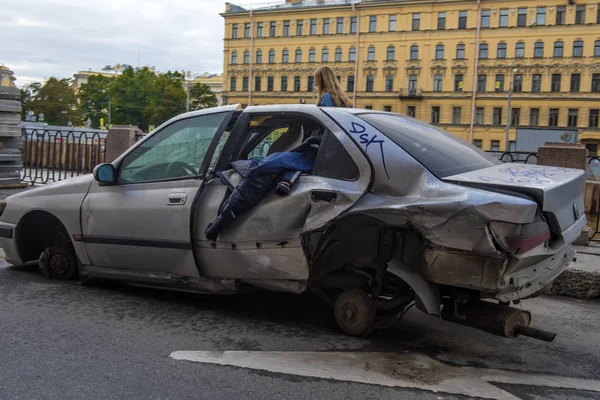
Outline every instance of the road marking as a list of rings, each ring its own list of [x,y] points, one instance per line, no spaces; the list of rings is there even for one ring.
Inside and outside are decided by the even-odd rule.
[[[490,399],[507,400],[519,399],[511,394],[491,384],[491,382],[600,392],[600,381],[556,376],[550,376],[481,368],[451,366],[421,354],[413,353],[331,352],[209,351],[176,351],[170,355],[173,359],[187,361],[239,367],[293,375],[395,387],[410,388]]]

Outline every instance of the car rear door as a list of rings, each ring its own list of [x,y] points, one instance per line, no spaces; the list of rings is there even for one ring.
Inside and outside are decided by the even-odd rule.
[[[223,134],[237,106],[233,105],[205,110],[169,121],[137,144],[114,162],[117,176],[115,185],[103,186],[96,181],[92,184],[81,208],[82,236],[86,250],[93,266],[113,270],[117,274],[123,274],[125,270],[160,272],[177,276],[199,276],[192,250],[190,216],[194,201]]]
[[[279,286],[265,283],[269,281],[302,281],[308,279],[309,268],[302,244],[303,235],[327,224],[353,206],[369,189],[372,177],[372,170],[369,162],[358,146],[336,122],[316,107],[303,107],[301,113],[290,106],[287,113],[294,118],[308,119],[321,125],[326,133],[321,144],[313,172],[301,175],[288,196],[279,196],[271,192],[249,211],[235,219],[234,224],[224,230],[215,243],[205,237],[205,230],[218,214],[229,189],[220,179],[215,178],[208,182],[200,195],[194,222],[194,245],[197,258],[200,262],[202,274],[209,277],[245,279],[253,284],[274,288]],[[234,139],[240,143],[248,139],[250,122],[270,114],[260,107],[250,107],[244,111],[234,130]],[[240,176],[232,170],[226,168],[221,173],[234,186],[240,181]],[[277,113],[279,117],[287,115],[283,106]],[[285,287],[292,291],[296,289]]]

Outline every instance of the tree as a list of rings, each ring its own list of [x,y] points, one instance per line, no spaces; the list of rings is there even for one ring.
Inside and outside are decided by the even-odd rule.
[[[52,77],[42,86],[37,90],[38,86],[33,86],[34,93],[30,93],[32,97],[27,111],[31,110],[38,116],[40,112],[44,114],[44,122],[53,125],[59,125],[66,126],[70,120],[73,125],[81,125],[82,119],[78,107],[76,96],[70,84],[70,79],[59,79]]]
[[[22,106],[22,112],[21,119],[26,120],[26,116],[29,111],[33,111],[32,104],[35,94],[41,90],[42,84],[41,82],[33,82],[26,85],[20,89],[20,94]]]
[[[82,84],[78,93],[78,107],[85,120],[90,119],[92,128],[98,128],[102,125],[100,124],[102,118],[107,125],[108,121],[108,108],[110,92],[109,86],[112,79],[101,75],[93,75],[88,78],[87,83]]]
[[[213,107],[217,106],[217,98],[208,85],[204,84],[197,83],[189,88],[190,94],[190,111]]]

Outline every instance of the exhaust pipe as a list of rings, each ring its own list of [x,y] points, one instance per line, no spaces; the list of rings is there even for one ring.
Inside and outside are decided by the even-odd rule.
[[[535,328],[529,326],[531,322],[531,312],[512,307],[491,303],[484,301],[480,301],[473,304],[459,305],[455,302],[446,304],[443,308],[442,313],[442,319],[451,322],[485,331],[492,334],[509,338],[514,338],[521,335],[548,342],[552,342],[557,335],[554,333]]]

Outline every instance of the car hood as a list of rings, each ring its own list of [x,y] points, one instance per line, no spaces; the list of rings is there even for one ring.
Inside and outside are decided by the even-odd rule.
[[[72,178],[54,183],[36,187],[8,197],[6,201],[10,203],[23,199],[27,199],[37,197],[51,196],[75,194],[86,194],[93,180],[93,176],[91,174]]]

